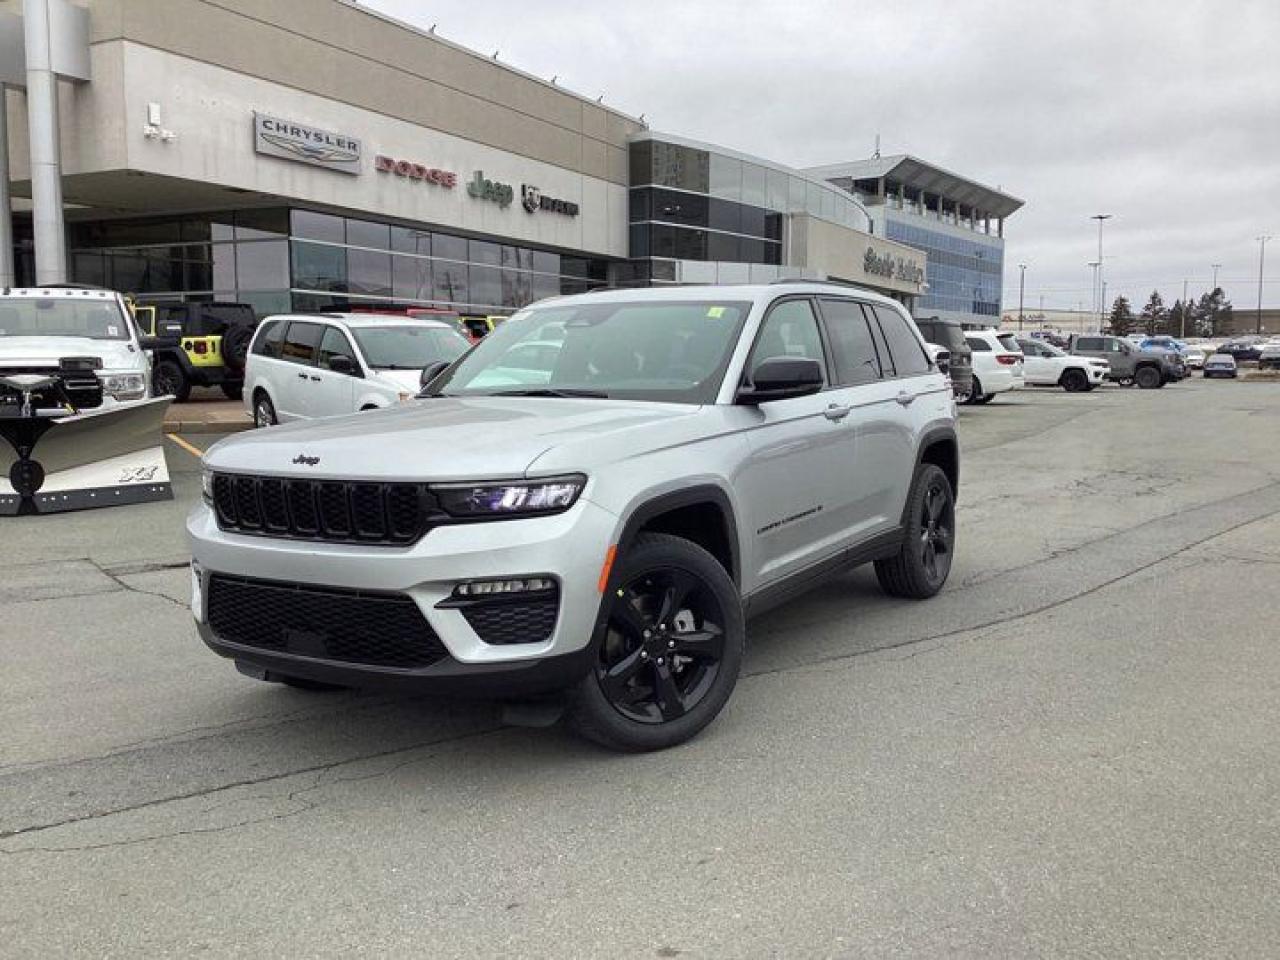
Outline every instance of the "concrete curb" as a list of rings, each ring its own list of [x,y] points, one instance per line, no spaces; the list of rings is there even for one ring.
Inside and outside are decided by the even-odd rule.
[[[167,434],[209,434],[232,433],[244,431],[252,429],[253,423],[246,418],[244,422],[234,421],[211,421],[205,420],[165,421],[163,431]]]

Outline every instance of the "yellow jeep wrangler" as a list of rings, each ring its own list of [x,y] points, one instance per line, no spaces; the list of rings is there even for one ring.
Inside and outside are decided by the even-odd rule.
[[[152,351],[153,389],[157,395],[170,394],[179,402],[187,401],[194,386],[218,386],[227,398],[239,400],[242,394],[245,358],[257,321],[253,308],[247,303],[194,303],[142,305],[134,307],[135,318],[146,340],[144,345]]]

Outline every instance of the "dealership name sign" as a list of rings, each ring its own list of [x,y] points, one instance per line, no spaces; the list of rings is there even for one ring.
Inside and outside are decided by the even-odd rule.
[[[863,266],[866,274],[918,284],[925,280],[925,269],[916,261],[887,253],[878,255],[874,247],[868,246],[865,252]]]
[[[359,174],[361,166],[361,142],[356,138],[343,134],[327,131],[268,115],[254,113],[254,149],[260,154],[296,161],[350,174]]]

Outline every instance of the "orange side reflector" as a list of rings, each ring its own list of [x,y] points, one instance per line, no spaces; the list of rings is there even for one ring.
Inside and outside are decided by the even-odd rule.
[[[610,546],[607,551],[598,583],[598,591],[603,594],[607,588],[612,566],[616,556],[617,547],[616,544]]]

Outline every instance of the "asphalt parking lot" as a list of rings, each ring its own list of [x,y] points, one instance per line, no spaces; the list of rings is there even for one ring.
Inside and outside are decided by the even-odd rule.
[[[199,644],[185,607],[188,585],[181,520],[199,492],[192,436],[167,441],[178,501],[94,513],[4,521],[0,587],[0,952],[7,956],[307,956],[352,953],[441,957],[1276,956],[1280,947],[1280,457],[1280,386],[1194,380],[1161,390],[1025,391],[963,413],[958,557],[946,592],[926,604],[882,598],[869,571],[859,571],[751,624],[747,671],[722,718],[688,746],[639,758],[611,755],[558,731],[501,728],[493,708],[356,694],[309,694],[245,679]]]

